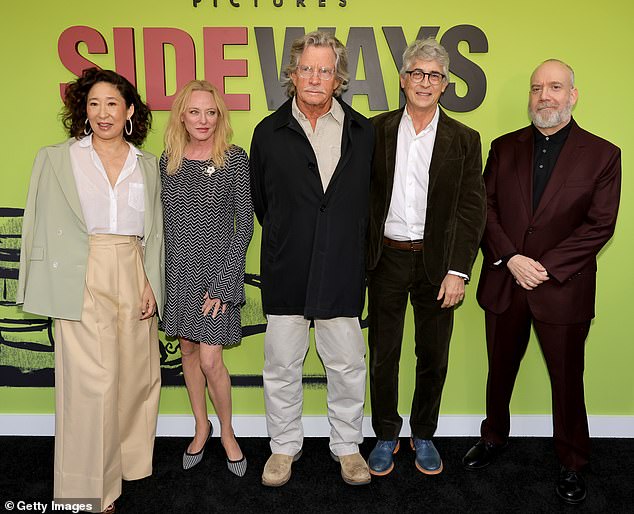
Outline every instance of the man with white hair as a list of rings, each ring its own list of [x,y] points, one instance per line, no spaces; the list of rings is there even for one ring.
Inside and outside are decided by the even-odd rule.
[[[365,461],[358,451],[363,440],[362,425],[366,385],[365,344],[359,321],[365,299],[364,252],[373,141],[373,130],[369,121],[339,98],[348,83],[346,47],[330,33],[317,30],[293,42],[289,64],[286,69],[288,101],[256,126],[251,145],[251,191],[256,215],[262,227],[261,270],[263,308],[268,320],[264,344],[265,361],[263,375],[267,427],[272,454],[263,471],[262,484],[272,487],[281,486],[291,478],[291,464],[301,456],[303,442],[302,411],[302,368],[309,345],[310,325],[314,325],[316,349],[326,369],[328,418],[330,425],[330,449],[332,457],[340,463],[342,479],[350,485],[369,484],[371,478]]]
[[[481,426],[481,440],[462,458],[465,469],[474,470],[488,466],[507,444],[510,427],[509,404],[518,370],[529,340],[531,323],[535,330],[547,365],[551,383],[555,449],[561,465],[555,493],[567,503],[580,503],[586,498],[586,486],[580,471],[588,462],[590,447],[583,385],[584,345],[594,313],[597,254],[614,233],[620,194],[621,164],[619,148],[580,128],[572,118],[571,112],[578,98],[572,68],[561,61],[552,58],[539,65],[531,75],[528,109],[532,125],[493,140],[484,174],[488,203],[488,215],[482,246],[484,258],[477,296],[485,314],[489,368],[487,384],[486,417]]]
[[[409,422],[411,431],[410,445],[415,451],[415,466],[420,472],[431,475],[440,473],[444,466],[432,440],[437,424],[442,391],[446,375],[454,310],[464,298],[465,289],[478,248],[485,220],[485,207],[480,138],[476,131],[447,116],[437,104],[449,83],[449,57],[445,49],[434,39],[414,41],[404,52],[400,83],[406,99],[406,107],[373,117],[376,136],[370,197],[370,217],[368,239],[368,271],[370,382],[373,427],[378,439],[368,461],[371,473],[378,476],[390,473],[394,467],[393,456],[398,450],[402,419],[398,412],[398,376],[405,315],[409,296],[414,311],[416,368],[415,386]]]

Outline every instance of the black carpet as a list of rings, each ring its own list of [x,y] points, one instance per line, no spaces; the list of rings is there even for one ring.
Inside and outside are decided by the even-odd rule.
[[[435,442],[444,462],[444,471],[438,476],[425,476],[414,468],[414,455],[406,440],[402,440],[394,471],[386,477],[373,477],[371,485],[352,487],[341,481],[339,465],[330,459],[327,438],[305,439],[303,457],[294,465],[291,481],[281,488],[267,488],[260,484],[261,471],[269,453],[268,438],[241,438],[241,445],[248,459],[248,469],[245,478],[235,477],[227,470],[219,440],[215,437],[198,467],[186,472],[181,469],[181,457],[188,440],[181,438],[158,438],[155,447],[154,475],[136,482],[124,482],[122,497],[116,502],[117,514],[156,512],[191,514],[225,512],[256,513],[399,513],[403,512],[458,513],[466,512],[489,513],[525,512],[530,513],[557,512],[634,513],[634,439],[593,439],[593,455],[589,469],[584,474],[588,487],[588,499],[580,506],[569,506],[560,502],[553,491],[559,468],[549,438],[513,438],[502,456],[490,468],[477,472],[464,471],[460,463],[462,456],[475,442],[475,438],[437,438]],[[6,501],[46,502],[50,505],[52,490],[53,460],[53,437],[0,437],[0,504],[3,509]],[[376,441],[369,439],[362,445],[362,454],[366,457]]]

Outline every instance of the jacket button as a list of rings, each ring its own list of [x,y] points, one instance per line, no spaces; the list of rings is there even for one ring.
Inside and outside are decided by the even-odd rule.
[[[57,231],[57,235],[60,236],[64,233],[63,232],[62,229],[58,229]]]
[[[315,168],[315,164],[311,162],[308,165],[308,167],[310,170],[314,170]]]
[[[57,261],[54,261],[52,264],[53,269],[57,269],[59,265]]]
[[[325,205],[321,205],[319,210],[321,211],[319,212],[325,212],[326,208],[326,206]]]
[[[529,234],[533,234],[535,230],[534,227],[530,226],[531,227],[528,227],[527,233]]]

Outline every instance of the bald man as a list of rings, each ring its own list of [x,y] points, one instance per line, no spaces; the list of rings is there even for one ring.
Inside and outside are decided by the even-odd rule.
[[[570,114],[578,98],[573,69],[561,61],[550,59],[538,66],[531,76],[528,109],[532,125],[493,140],[484,173],[487,196],[487,222],[482,244],[484,258],[477,296],[480,305],[485,311],[489,371],[487,380],[486,417],[481,426],[481,440],[462,458],[465,469],[475,470],[487,467],[507,444],[510,425],[509,405],[516,377],[529,340],[531,323],[534,328],[550,375],[555,448],[561,467],[555,490],[564,502],[575,504],[586,499],[586,487],[581,471],[588,462],[590,450],[587,418],[584,397],[584,345],[594,313],[596,271],[596,256],[614,232],[620,195],[621,161],[618,147],[580,128]]]

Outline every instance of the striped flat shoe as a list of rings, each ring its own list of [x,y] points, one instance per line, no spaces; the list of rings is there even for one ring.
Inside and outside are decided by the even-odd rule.
[[[189,453],[186,449],[183,455],[182,465],[184,470],[190,469],[199,464],[203,457],[205,449],[212,437],[213,431],[213,427],[210,421],[208,419],[209,427],[209,434],[207,439],[201,450],[195,453]]]
[[[234,461],[226,459],[228,470],[239,477],[243,477],[245,475],[247,467],[247,460],[244,454],[241,459]]]

